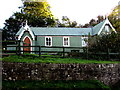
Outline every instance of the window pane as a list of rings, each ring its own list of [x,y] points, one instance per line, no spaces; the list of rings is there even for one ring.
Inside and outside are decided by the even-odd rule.
[[[68,41],[68,38],[66,38],[66,41]]]
[[[65,45],[68,45],[68,42],[65,42]]]
[[[52,39],[49,37],[47,37],[46,40],[46,46],[51,46],[52,43]]]
[[[49,38],[49,43],[51,40],[51,38]]]
[[[68,46],[68,38],[64,38],[63,41],[64,39],[64,44],[62,45]]]
[[[48,41],[48,38],[46,38],[46,41]]]
[[[48,45],[48,42],[46,42],[46,45]]]
[[[66,38],[64,38],[64,43],[66,40]]]
[[[64,45],[66,45],[66,42],[64,42]]]
[[[51,42],[49,42],[49,47],[51,44]]]

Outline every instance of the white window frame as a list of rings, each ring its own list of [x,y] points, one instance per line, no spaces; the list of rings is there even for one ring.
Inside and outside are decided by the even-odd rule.
[[[63,46],[70,46],[70,41],[69,37],[63,37],[63,42]],[[68,45],[65,45],[65,41],[64,40],[66,38],[68,38]]]
[[[52,46],[52,37],[47,36],[46,38],[45,36],[45,46]],[[49,38],[51,39],[51,45],[47,45],[46,41],[47,43],[46,39]]]
[[[88,39],[88,37],[81,37],[82,41],[82,47],[86,47],[88,43],[87,41],[86,43],[84,39]]]

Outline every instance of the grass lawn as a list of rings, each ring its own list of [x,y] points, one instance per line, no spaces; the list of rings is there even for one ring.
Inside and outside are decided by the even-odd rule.
[[[100,88],[104,90],[104,88],[107,88],[107,90],[113,90],[108,86],[104,85],[104,84],[97,80],[82,80],[84,81],[76,80],[77,81],[73,80],[64,81],[60,80],[59,81],[57,80],[52,81],[48,80],[42,81],[44,80],[40,81],[35,81],[31,80],[27,81],[28,80],[12,81],[4,81],[3,79],[2,83],[2,87],[3,89],[1,90],[13,90],[13,88],[17,88],[19,90],[19,88],[25,88],[25,89],[27,88],[35,90],[39,90],[36,88]],[[5,57],[1,59],[0,60],[8,62],[16,62],[33,63],[72,63],[89,64],[95,63],[97,64],[106,63],[104,64],[115,63],[120,63],[120,61],[104,61],[90,60],[86,60],[78,58],[60,58],[44,57],[45,58],[41,57],[36,57],[36,55],[24,55],[22,56],[12,55],[8,57]],[[119,85],[118,83],[116,90],[119,90],[120,89]],[[113,89],[117,86],[111,88],[113,88]]]
[[[3,81],[2,85],[3,84],[2,88],[3,86],[3,89],[10,88],[8,89],[13,88],[28,88],[32,89],[37,88],[105,88],[110,89],[110,88],[97,80],[89,80],[77,81],[71,80],[73,81],[65,81],[59,80],[55,81],[57,80],[51,81],[46,80],[44,81],[33,81],[22,80],[18,81]]]
[[[10,55],[12,56],[2,58],[1,60],[3,61],[12,62],[18,62],[33,63],[74,63],[87,64],[91,64],[96,63],[94,64],[99,64],[106,63],[104,64],[115,63],[120,63],[120,61],[109,61],[95,60],[88,60],[77,58],[61,58],[57,57],[59,58],[46,57],[42,58],[44,57],[36,57],[36,55],[22,55],[24,56]]]

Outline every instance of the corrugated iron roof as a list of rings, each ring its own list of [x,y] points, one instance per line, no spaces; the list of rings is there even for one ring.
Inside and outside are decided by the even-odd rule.
[[[32,30],[35,35],[43,35],[41,36],[46,35],[63,35],[68,36],[68,35],[72,36],[81,35],[89,35],[87,34],[91,33],[91,28],[50,28],[52,27],[48,28],[34,27],[29,28]]]
[[[64,27],[66,28],[61,27],[63,28],[57,27],[59,28],[53,27],[30,27],[30,29],[33,33],[35,35],[43,36],[44,35],[48,35],[49,36],[54,35],[58,36],[57,35],[72,36],[89,35],[87,34],[94,35],[98,34],[99,31],[103,25],[105,21],[104,19],[104,21],[98,24],[92,28],[68,28]],[[20,34],[24,28],[22,27],[17,33],[16,35],[20,35]]]
[[[98,33],[102,27],[105,22],[105,19],[104,21],[98,24],[93,27],[93,35],[99,34]]]

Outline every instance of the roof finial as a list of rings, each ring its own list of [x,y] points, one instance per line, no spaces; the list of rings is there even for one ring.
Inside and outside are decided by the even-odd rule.
[[[29,29],[28,22],[26,19],[24,29],[27,30]]]

